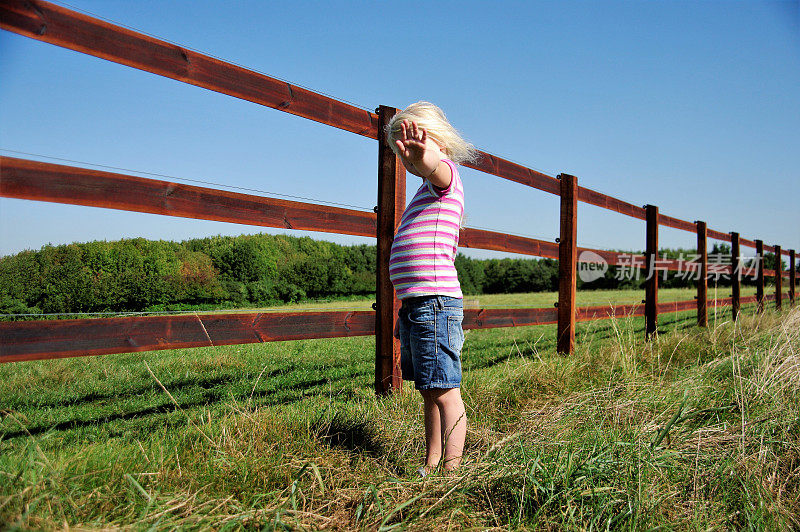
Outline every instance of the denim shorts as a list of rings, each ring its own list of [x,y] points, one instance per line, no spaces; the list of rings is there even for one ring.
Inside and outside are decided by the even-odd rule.
[[[463,299],[440,295],[431,295],[403,299],[399,314],[399,331],[401,347],[401,368],[403,380],[414,380],[416,390],[436,388],[456,388],[461,386],[461,351],[465,336],[462,328],[463,314]]]

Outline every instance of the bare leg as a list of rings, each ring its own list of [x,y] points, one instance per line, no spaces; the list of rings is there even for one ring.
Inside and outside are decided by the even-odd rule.
[[[441,454],[442,441],[444,446],[444,469],[448,471],[456,469],[460,466],[462,457],[467,425],[466,413],[459,387],[449,389],[438,389],[426,390],[423,396],[428,395],[439,410],[440,418],[439,422],[442,430],[440,444],[438,449]],[[428,435],[427,428],[427,399],[426,402],[426,436]]]
[[[440,411],[429,390],[421,390],[424,401],[424,409],[426,444],[426,467],[429,471],[435,468],[440,460],[442,453],[442,435]]]

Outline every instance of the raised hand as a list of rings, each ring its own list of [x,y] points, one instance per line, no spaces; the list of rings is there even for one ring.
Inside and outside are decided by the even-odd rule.
[[[401,125],[400,139],[395,140],[398,154],[409,171],[409,165],[414,168],[413,174],[428,177],[435,171],[442,156],[442,152],[437,143],[428,137],[426,129],[420,127],[413,121],[409,124],[408,120],[402,120]]]
[[[401,138],[395,141],[398,148],[399,155],[412,163],[421,162],[424,157],[427,146],[427,133],[425,129],[419,127],[414,120],[409,125],[407,120],[401,121]]]

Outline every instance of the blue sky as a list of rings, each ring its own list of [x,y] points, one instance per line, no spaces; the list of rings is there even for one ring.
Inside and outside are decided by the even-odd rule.
[[[710,228],[800,250],[800,4],[796,2],[311,2],[251,2],[71,0],[69,6],[369,109],[381,104],[401,107],[425,99],[442,106],[452,123],[480,149],[554,175],[562,171],[578,176],[580,184],[637,204],[655,203],[662,213],[689,220],[705,220]],[[90,163],[354,205],[370,210],[376,203],[377,142],[267,108],[0,30],[0,148]],[[264,228],[0,198],[0,255],[66,242],[137,237],[178,240],[211,235],[261,232]],[[553,240],[558,234],[558,200],[555,196],[464,168],[467,225]],[[645,222],[580,203],[578,245],[608,249],[643,249]],[[691,233],[661,228],[662,247],[694,247]],[[314,233],[290,232],[345,243],[375,242],[370,239]],[[408,195],[419,185],[419,178],[408,176]],[[493,252],[467,252],[475,257],[503,256]],[[3,155],[40,159],[3,150]]]

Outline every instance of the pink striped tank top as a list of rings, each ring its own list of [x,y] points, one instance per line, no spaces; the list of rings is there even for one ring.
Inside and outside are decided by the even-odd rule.
[[[452,179],[447,189],[438,189],[426,179],[405,209],[391,248],[389,267],[389,274],[399,299],[425,295],[445,295],[458,298],[463,298],[454,263],[458,244],[460,224],[464,208],[463,186],[455,164],[448,159],[441,159],[452,169]]]

